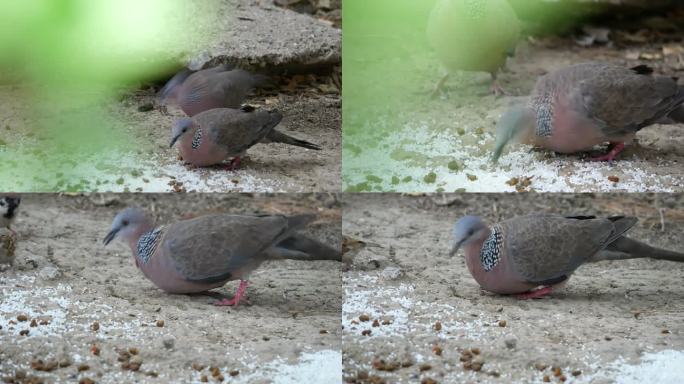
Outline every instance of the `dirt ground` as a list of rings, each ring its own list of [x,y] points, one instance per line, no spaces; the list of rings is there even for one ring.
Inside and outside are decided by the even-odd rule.
[[[653,245],[684,252],[684,195],[652,194],[543,194],[494,195],[490,194],[412,195],[382,194],[348,195],[344,196],[343,232],[351,267],[344,272],[343,337],[344,378],[346,382],[397,383],[452,383],[456,382],[505,383],[515,382],[542,383],[546,374],[554,384],[561,381],[552,371],[556,366],[569,383],[632,383],[647,382],[678,383],[684,375],[684,329],[681,322],[684,264],[646,259],[597,263],[583,266],[574,274],[565,288],[544,299],[526,301],[485,293],[469,275],[461,251],[453,259],[448,257],[453,223],[464,214],[479,214],[489,223],[531,212],[545,212],[607,215],[624,214],[638,216],[639,223],[629,231],[629,236]],[[460,359],[463,351],[471,348],[480,349],[474,361],[483,363],[480,372],[466,371]]]
[[[658,27],[670,28],[684,13],[672,12],[672,16],[662,15],[658,22],[653,16],[642,20],[625,20],[619,25],[598,22],[592,26],[608,29],[610,41],[606,44],[581,45],[577,43],[581,33],[564,36],[527,37],[521,40],[500,77],[500,84],[512,96],[496,97],[488,92],[490,77],[485,73],[464,73],[452,75],[446,84],[446,93],[434,100],[428,96],[440,78],[446,73],[431,50],[419,48],[426,40],[424,28],[411,35],[385,37],[384,45],[403,48],[391,51],[385,49],[381,58],[372,56],[368,59],[369,77],[360,82],[372,88],[387,86],[381,79],[376,85],[374,68],[382,68],[390,63],[406,63],[404,73],[395,68],[394,76],[402,80],[392,97],[405,99],[387,111],[377,104],[377,111],[356,116],[354,111],[345,112],[343,164],[344,189],[348,191],[451,192],[511,192],[521,188],[513,179],[528,179],[531,183],[521,189],[545,192],[674,192],[684,190],[684,137],[682,125],[654,125],[637,133],[637,142],[629,145],[613,164],[589,162],[586,154],[561,155],[546,151],[532,151],[528,145],[509,145],[497,166],[491,163],[496,124],[507,107],[530,93],[538,77],[553,70],[576,63],[591,61],[603,61],[631,67],[644,63],[655,68],[655,73],[682,78],[684,71],[683,30],[663,32]],[[345,88],[345,100],[357,97],[355,90]],[[402,41],[403,45],[393,44],[391,38]],[[595,153],[605,152],[605,148],[597,147]]]
[[[174,195],[170,194],[104,195],[24,195],[20,213],[15,225],[19,238],[15,266],[0,273],[0,378],[6,382],[28,383],[31,376],[46,382],[79,382],[89,378],[99,383],[142,382],[201,382],[203,374],[212,382],[220,382],[209,368],[216,367],[225,381],[251,383],[316,381],[321,382],[338,382],[341,367],[340,312],[342,298],[340,263],[331,261],[302,262],[289,260],[267,262],[253,274],[247,293],[251,304],[236,308],[218,307],[208,304],[213,300],[203,296],[169,295],[156,288],[133,265],[129,248],[120,241],[103,248],[102,241],[117,211],[128,205],[142,206],[163,224],[189,214],[213,212],[256,213],[287,213],[318,212],[319,218],[304,231],[334,247],[340,246],[341,214],[337,195],[331,194],[256,195],[238,194]],[[232,282],[217,291],[231,296],[238,284]],[[126,363],[142,363],[136,372],[121,367]],[[121,361],[121,352],[132,349],[136,353]],[[41,359],[44,368],[53,364],[51,372],[39,371]],[[27,321],[18,320],[24,314]]]

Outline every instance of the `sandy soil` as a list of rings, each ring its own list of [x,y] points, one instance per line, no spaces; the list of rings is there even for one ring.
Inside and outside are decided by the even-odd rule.
[[[396,62],[412,65],[403,72],[395,71],[394,76],[403,80],[393,97],[403,99],[388,112],[380,105],[374,105],[378,112],[345,112],[344,133],[345,137],[343,174],[345,191],[455,192],[492,192],[515,191],[522,185],[511,183],[512,178],[522,179],[530,178],[531,184],[521,189],[548,192],[593,192],[597,191],[658,192],[682,191],[684,187],[684,137],[681,124],[672,126],[658,125],[645,128],[637,134],[637,143],[628,146],[613,164],[588,162],[585,154],[559,155],[546,151],[533,151],[526,145],[509,146],[496,166],[490,160],[494,144],[496,124],[507,107],[529,94],[539,76],[570,64],[591,61],[603,61],[628,66],[643,64],[655,67],[656,73],[679,77],[684,74],[681,31],[671,37],[650,29],[646,25],[668,25],[648,19],[623,22],[622,26],[609,26],[598,23],[598,27],[608,27],[614,36],[643,36],[640,42],[613,41],[608,45],[579,46],[574,36],[530,38],[519,43],[515,57],[508,60],[507,69],[500,77],[501,86],[513,96],[497,98],[487,92],[491,78],[485,73],[464,73],[451,76],[446,88],[447,92],[434,101],[427,96],[445,72],[432,52],[421,47],[425,43],[424,29],[411,34],[386,37],[385,45],[401,47],[395,51],[382,50],[383,57],[370,56],[367,68],[378,68]],[[376,88],[386,86],[370,76],[361,83]],[[357,90],[349,89],[349,98],[358,97]],[[605,148],[597,147],[595,153],[604,152]]]
[[[420,196],[405,196],[393,194],[345,195],[343,231],[352,265],[344,274],[343,335],[344,379],[349,382],[395,383],[514,382],[541,383],[547,374],[552,382],[560,382],[551,369],[557,366],[568,382],[621,383],[656,382],[677,383],[684,375],[684,331],[681,320],[684,264],[643,259],[618,262],[605,262],[582,266],[572,277],[565,289],[545,299],[526,301],[484,293],[468,273],[461,251],[454,260],[447,256],[453,222],[464,214],[478,214],[490,222],[534,211],[599,215],[622,214],[635,215],[640,221],[629,233],[631,237],[659,246],[684,252],[684,195],[609,194],[597,195],[507,195],[463,194]],[[481,372],[465,371],[460,360],[463,350],[479,347],[480,355],[474,357],[482,363]],[[516,345],[512,348],[506,347],[506,340]]]
[[[318,212],[320,217],[305,232],[336,247],[340,244],[340,210],[336,195],[227,195],[119,194],[82,196],[24,195],[16,226],[19,236],[16,265],[0,274],[0,375],[4,381],[31,382],[25,377],[36,377],[45,382],[77,382],[86,378],[105,383],[134,382],[200,382],[203,375],[216,382],[209,367],[217,367],[227,382],[274,382],[292,383],[310,380],[321,382],[338,382],[341,365],[340,338],[340,314],[341,302],[340,263],[329,261],[303,262],[289,261],[269,261],[253,274],[248,294],[251,304],[236,308],[214,307],[208,297],[165,294],[150,283],[132,264],[130,252],[122,242],[103,248],[101,241],[117,211],[128,205],[143,206],[163,223],[194,213],[225,211],[246,213],[267,212],[293,213]],[[137,348],[137,354],[130,356],[129,363],[142,363],[136,373],[122,368],[121,351]],[[69,365],[41,373],[38,359],[47,367],[53,362]],[[217,291],[231,296],[237,285],[232,282]],[[206,366],[198,371],[192,365]],[[18,321],[23,314],[28,320]],[[28,336],[19,334],[28,329]]]

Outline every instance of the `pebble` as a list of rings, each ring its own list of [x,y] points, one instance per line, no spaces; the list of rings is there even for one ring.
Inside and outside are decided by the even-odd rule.
[[[174,336],[170,335],[167,336],[163,338],[163,343],[164,347],[168,349],[172,349],[174,347],[175,343],[176,340]]]
[[[60,277],[61,276],[61,272],[56,268],[51,266],[47,266],[43,268],[42,268],[39,273],[40,278],[44,280],[54,280]]]
[[[381,273],[381,277],[388,280],[395,280],[403,276],[403,272],[400,268],[389,266],[391,267],[386,267]]]
[[[516,337],[512,335],[508,335],[504,340],[504,342],[507,348],[511,349],[515,349],[517,345],[517,341],[518,341]]]

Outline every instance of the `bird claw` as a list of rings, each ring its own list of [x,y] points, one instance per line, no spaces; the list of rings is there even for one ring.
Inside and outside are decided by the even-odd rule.
[[[237,156],[233,158],[227,166],[226,164],[226,170],[232,171],[238,169],[241,163],[241,159],[240,156]]]
[[[241,301],[247,304],[250,304],[248,300],[243,297],[248,286],[249,282],[245,280],[241,280],[238,288],[235,295],[232,299],[224,298],[213,303],[216,306],[233,306],[237,307]]]
[[[513,295],[518,299],[523,300],[541,298],[551,293],[552,291],[552,287],[545,287],[538,289],[524,293]]]
[[[610,149],[608,153],[604,155],[593,157],[589,161],[596,162],[606,162],[612,163],[615,158],[625,147],[624,143],[611,143]]]

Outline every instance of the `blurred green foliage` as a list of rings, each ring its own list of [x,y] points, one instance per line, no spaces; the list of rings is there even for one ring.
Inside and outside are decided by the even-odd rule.
[[[0,106],[0,137],[6,144],[0,147],[0,163],[14,162],[20,172],[0,172],[0,189],[4,191],[45,191],[60,189],[59,185],[44,181],[43,172],[62,173],[62,181],[69,183],[74,164],[89,156],[120,150],[129,150],[143,146],[124,133],[125,123],[112,113],[121,93],[150,79],[156,80],[178,67],[181,56],[203,48],[206,38],[196,33],[196,28],[184,28],[190,23],[202,23],[203,11],[207,16],[212,10],[212,0],[193,2],[180,0],[0,0],[0,96],[6,99],[20,98],[18,103]],[[17,180],[15,174],[21,174],[22,180]]]

